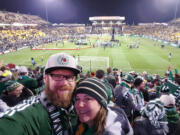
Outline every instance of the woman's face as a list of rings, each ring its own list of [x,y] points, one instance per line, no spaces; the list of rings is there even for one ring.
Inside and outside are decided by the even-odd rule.
[[[19,87],[12,91],[8,92],[8,95],[13,95],[17,97],[19,97],[21,95],[23,87],[23,85],[20,85]]]
[[[89,127],[93,125],[94,124],[94,120],[98,113],[101,107],[101,106],[98,102],[97,100],[90,96],[86,94],[78,94],[76,95],[75,108],[77,113],[79,117],[79,120],[83,123],[89,124],[88,125]]]

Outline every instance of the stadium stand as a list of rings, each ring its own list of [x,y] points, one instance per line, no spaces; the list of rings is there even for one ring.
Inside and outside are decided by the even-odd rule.
[[[105,83],[108,88],[110,95],[110,102],[119,106],[124,110],[129,120],[134,127],[135,134],[144,127],[138,126],[140,121],[139,117],[143,118],[143,122],[148,122],[150,129],[155,129],[149,132],[155,132],[159,130],[163,130],[163,134],[166,134],[166,129],[160,128],[156,129],[153,122],[157,122],[161,124],[168,123],[169,130],[169,134],[176,132],[176,125],[177,127],[180,111],[180,74],[175,66],[175,73],[169,68],[164,78],[157,75],[148,74],[147,72],[141,73],[136,73],[132,71],[126,72],[116,68],[112,69],[108,68],[104,75],[103,83]],[[78,24],[55,24],[53,25],[37,16],[15,13],[4,11],[0,11],[0,53],[9,50],[13,51],[23,47],[32,47],[58,40],[76,38],[86,34],[111,34],[112,30],[110,27],[94,26]],[[17,66],[11,63],[5,66],[0,60],[0,95],[4,92],[5,88],[4,84],[9,80],[21,80],[23,75],[31,82],[22,84],[29,89],[35,95],[39,94],[44,89],[43,78],[43,68],[35,67],[35,69],[27,68],[23,66]],[[162,23],[142,24],[130,26],[123,24],[121,29],[116,31],[116,34],[128,34],[143,35],[171,42],[176,43],[180,40],[180,19],[176,19],[166,24]],[[96,77],[95,72],[88,71],[87,73],[81,73],[79,80],[91,77]],[[152,108],[156,108],[154,117],[153,118],[154,113],[148,111],[146,107],[150,104]],[[162,118],[160,115],[166,113],[167,117],[166,121],[161,122]],[[159,114],[159,110],[166,110],[166,112]],[[102,69],[98,67],[97,71]],[[83,60],[82,56],[81,60]]]
[[[135,26],[124,26],[124,33],[129,34],[143,35],[158,39],[167,41],[171,42],[178,43],[179,38],[178,36],[179,30],[180,32],[180,27],[178,27],[176,26],[180,24],[180,22],[178,21],[173,21],[177,23],[170,23],[166,24],[162,23],[143,24],[142,24]]]
[[[25,14],[15,13],[4,11],[0,11],[0,48],[1,52],[8,51],[11,47],[11,49],[15,50],[24,46],[36,46],[41,44],[59,40],[60,39],[68,39],[77,38],[81,36],[81,35],[90,34],[111,34],[112,32],[112,28],[107,25],[89,25],[85,26],[84,24],[51,24],[37,16],[33,15],[29,15]],[[180,27],[178,27],[180,24],[180,20],[176,19],[166,24],[164,23],[160,23],[142,24],[129,26],[122,23],[120,27],[116,27],[115,30],[116,34],[133,34],[142,36],[142,35],[146,36],[160,40],[163,40],[168,42],[172,42],[177,44],[180,39]]]
[[[27,24],[48,24],[50,23],[40,18],[39,16],[31,15],[16,13],[5,11],[0,11],[0,19],[1,23],[6,24],[12,24],[16,22],[16,23]]]

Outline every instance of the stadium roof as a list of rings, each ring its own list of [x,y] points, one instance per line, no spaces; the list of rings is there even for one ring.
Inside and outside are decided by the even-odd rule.
[[[117,16],[97,16],[93,17],[89,17],[89,20],[92,21],[124,21],[125,19],[125,17]]]

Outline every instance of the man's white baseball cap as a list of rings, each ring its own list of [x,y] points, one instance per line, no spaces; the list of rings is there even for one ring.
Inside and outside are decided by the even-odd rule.
[[[75,74],[79,74],[80,73],[80,69],[78,67],[77,62],[74,57],[70,56],[69,54],[63,53],[56,53],[58,54],[51,55],[48,60],[45,67],[45,74],[47,74],[52,71],[58,69],[68,69],[72,70]]]

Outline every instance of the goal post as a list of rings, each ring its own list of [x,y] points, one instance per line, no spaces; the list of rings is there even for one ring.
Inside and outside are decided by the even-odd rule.
[[[78,63],[78,65],[80,65],[82,67],[83,71],[94,71],[99,69],[103,69],[104,71],[108,66],[109,68],[109,57],[95,56],[78,56],[76,59]]]

